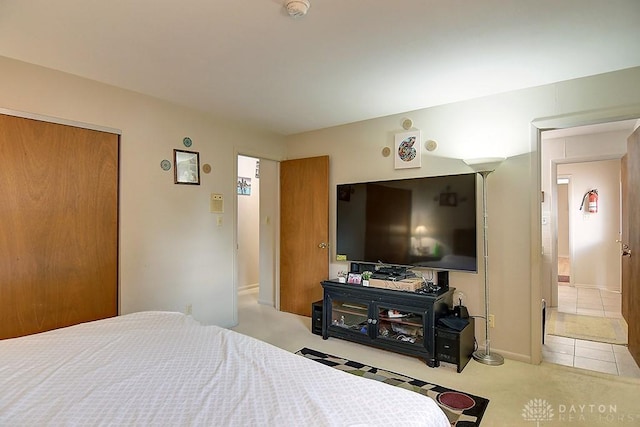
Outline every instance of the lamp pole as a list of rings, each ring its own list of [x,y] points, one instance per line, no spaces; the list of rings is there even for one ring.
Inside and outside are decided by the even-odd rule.
[[[487,202],[487,177],[493,170],[476,171],[482,176],[483,186],[482,190],[483,202],[483,248],[484,270],[485,319],[485,332],[486,342],[484,351],[476,350],[472,355],[474,359],[481,363],[489,365],[502,365],[505,359],[499,354],[495,353],[491,353],[490,346],[489,317],[489,293],[488,270],[488,225]]]

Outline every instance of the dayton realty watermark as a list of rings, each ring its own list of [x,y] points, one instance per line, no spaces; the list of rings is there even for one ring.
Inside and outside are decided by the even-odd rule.
[[[640,414],[631,414],[619,412],[616,404],[591,403],[557,404],[555,406],[543,399],[532,399],[524,405],[521,415],[525,421],[536,422],[537,427],[546,422],[559,422],[563,424],[574,422],[590,422],[609,423],[616,425],[627,423],[631,424],[640,423]]]

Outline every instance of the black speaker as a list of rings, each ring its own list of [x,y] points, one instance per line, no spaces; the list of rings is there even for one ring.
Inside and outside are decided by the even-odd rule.
[[[451,363],[457,365],[457,372],[460,373],[464,368],[471,358],[474,350],[475,341],[474,332],[475,325],[474,318],[469,318],[469,324],[463,330],[459,331],[441,326],[436,326],[436,357],[439,361]]]
[[[311,333],[318,335],[322,335],[322,330],[323,308],[323,300],[312,303],[312,310]]]
[[[437,274],[437,283],[441,290],[448,290],[449,288],[449,272],[447,271],[438,271]]]

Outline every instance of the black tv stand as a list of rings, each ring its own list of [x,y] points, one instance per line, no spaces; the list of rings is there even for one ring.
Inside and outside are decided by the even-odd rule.
[[[436,326],[440,317],[447,316],[452,306],[452,296],[454,289],[441,290],[430,294],[423,294],[340,283],[332,281],[322,281],[324,291],[322,331],[323,340],[334,337],[422,358],[431,367],[439,367],[439,361],[436,355]]]

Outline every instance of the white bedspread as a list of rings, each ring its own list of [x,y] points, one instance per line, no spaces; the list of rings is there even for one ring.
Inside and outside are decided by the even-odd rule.
[[[341,372],[247,336],[215,326],[202,326],[190,317],[179,313],[157,312],[141,312],[25,337],[0,341],[0,426],[93,425],[181,426],[186,425],[228,426],[345,426],[353,425],[400,426],[449,426],[446,416],[431,399],[413,392]]]

